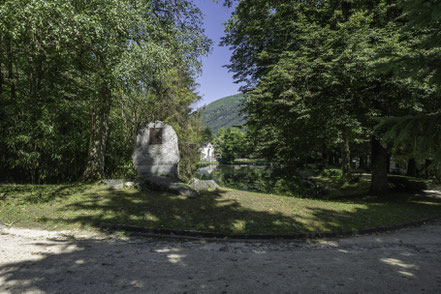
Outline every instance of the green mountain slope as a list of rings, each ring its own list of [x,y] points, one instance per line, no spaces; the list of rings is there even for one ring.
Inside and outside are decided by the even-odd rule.
[[[211,130],[214,134],[221,128],[227,128],[235,126],[241,126],[245,122],[243,115],[239,113],[241,108],[241,103],[243,99],[243,94],[238,94],[226,97],[215,101],[211,103],[206,106],[203,112],[203,120]]]

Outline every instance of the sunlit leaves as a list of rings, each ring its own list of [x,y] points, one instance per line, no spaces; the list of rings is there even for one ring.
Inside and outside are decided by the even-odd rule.
[[[0,132],[0,174],[27,180],[32,176],[32,180],[70,180],[77,179],[87,160],[88,139],[104,134],[100,139],[105,147],[107,135],[106,127],[97,129],[97,124],[108,125],[106,121],[111,111],[111,132],[127,132],[118,136],[111,136],[109,149],[116,153],[107,156],[117,157],[116,162],[125,164],[130,158],[133,136],[140,124],[149,119],[166,119],[173,115],[163,111],[164,116],[157,117],[164,105],[177,111],[176,117],[189,115],[188,105],[197,97],[192,93],[195,74],[200,70],[200,56],[209,51],[210,42],[203,34],[200,12],[190,0],[81,0],[77,1],[53,0],[46,1],[26,0],[0,1]],[[186,79],[178,86],[180,92],[165,99],[161,96],[167,88],[172,69],[178,69]],[[132,127],[120,127],[121,123]],[[121,117],[115,119],[115,112]]]

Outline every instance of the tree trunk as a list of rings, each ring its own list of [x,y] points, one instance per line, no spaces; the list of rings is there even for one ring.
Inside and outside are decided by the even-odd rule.
[[[425,174],[427,178],[428,176],[429,178],[430,174],[429,168],[432,163],[432,160],[426,159],[425,162]]]
[[[0,63],[0,96],[3,92],[3,85],[4,81],[2,69],[2,63]]]
[[[7,51],[8,63],[7,68],[8,66],[8,77],[10,89],[11,96],[10,96],[12,100],[15,100],[16,98],[16,92],[14,75],[13,68],[13,63],[12,44],[11,38],[8,38],[7,47]]]
[[[367,169],[367,158],[364,156],[360,156],[360,163],[359,168],[365,170]]]
[[[387,150],[375,137],[371,137],[371,155],[372,161],[371,166],[372,166],[371,170],[372,174],[371,179],[371,185],[370,192],[381,195],[387,193],[388,187],[387,173],[388,163],[388,155]]]
[[[416,171],[416,162],[414,158],[411,158],[408,160],[407,169],[406,175],[409,176],[415,177],[417,172]]]
[[[341,145],[341,153],[342,163],[341,165],[343,178],[346,179],[350,179],[351,175],[350,172],[351,166],[350,153],[349,140],[346,134],[343,134],[343,141]]]
[[[331,153],[328,157],[328,166],[331,165],[333,165],[334,161],[334,155],[332,154]]]
[[[387,155],[387,168],[386,170],[388,174],[390,172],[391,160],[391,155],[389,152]]]
[[[96,181],[104,178],[104,165],[105,167],[104,157],[105,151],[109,128],[109,117],[111,106],[111,92],[107,85],[108,84],[102,84],[99,95],[92,105],[91,108],[91,129],[87,165],[82,177],[83,181]]]
[[[338,154],[337,153],[334,157],[334,166],[338,166],[341,165],[340,161],[339,160],[340,158]]]
[[[323,145],[322,152],[322,162],[323,168],[328,168],[329,156],[328,149],[327,151],[326,145]]]

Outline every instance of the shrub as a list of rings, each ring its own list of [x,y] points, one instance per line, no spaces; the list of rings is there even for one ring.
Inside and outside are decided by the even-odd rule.
[[[132,161],[131,160],[122,163],[114,168],[109,176],[114,179],[122,178],[128,180],[135,180],[137,176],[137,172],[135,167]]]
[[[324,177],[342,177],[342,170],[340,169],[325,169],[321,172],[321,176]]]

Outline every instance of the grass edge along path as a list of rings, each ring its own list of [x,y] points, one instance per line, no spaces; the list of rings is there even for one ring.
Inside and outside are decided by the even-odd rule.
[[[193,199],[158,192],[142,193],[133,190],[109,191],[104,186],[94,185],[8,185],[0,185],[0,221],[4,224],[31,228],[36,227],[52,230],[75,229],[97,229],[102,224],[121,224],[161,229],[185,230],[243,235],[320,233],[354,231],[378,227],[386,227],[415,222],[441,215],[441,200],[425,195],[396,195],[387,201],[370,201],[359,198],[329,201],[297,198],[248,192],[229,189],[223,189],[218,192],[205,194]]]

